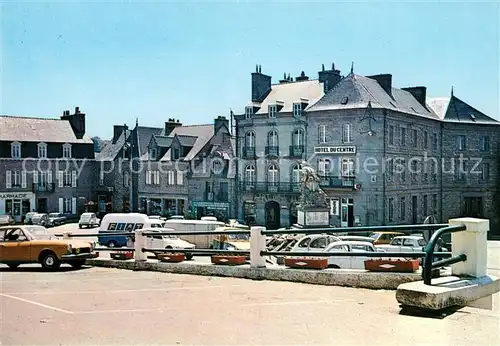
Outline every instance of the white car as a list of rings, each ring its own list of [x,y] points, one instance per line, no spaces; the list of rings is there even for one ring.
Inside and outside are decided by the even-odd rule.
[[[98,227],[100,222],[95,213],[94,213],[86,212],[88,213],[83,213],[80,217],[79,222],[79,226],[80,230],[84,226],[88,228]]]
[[[384,252],[375,248],[372,243],[368,242],[356,241],[338,241],[330,244],[324,251],[327,252]],[[374,258],[367,256],[337,256],[333,255],[330,257],[328,257],[328,265],[330,268],[345,269],[365,269],[364,262],[369,259]]]
[[[313,235],[308,235],[301,238],[291,250],[293,252],[322,252],[329,244],[333,242],[337,242],[341,240],[339,237],[331,235],[321,234],[315,234]]]
[[[186,250],[190,249],[194,250],[196,248],[194,244],[181,239],[175,235],[147,235],[146,238],[146,248],[165,249],[173,249],[171,250],[180,249]],[[151,232],[164,233],[170,231],[175,231],[172,229],[153,228],[155,229],[144,229],[143,232]],[[186,259],[190,259],[194,256],[191,254],[186,254]]]
[[[385,250],[387,252],[422,252],[427,243],[422,236],[398,236],[393,238],[389,244],[380,245],[376,245],[376,248]]]

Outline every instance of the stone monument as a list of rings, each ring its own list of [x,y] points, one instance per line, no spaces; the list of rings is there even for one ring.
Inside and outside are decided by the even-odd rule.
[[[327,195],[320,187],[319,184],[320,180],[314,169],[307,162],[303,161],[301,164],[301,173],[300,184],[301,194],[299,204],[297,209],[298,213],[298,217],[297,226],[302,228],[329,227],[329,221],[330,207]]]

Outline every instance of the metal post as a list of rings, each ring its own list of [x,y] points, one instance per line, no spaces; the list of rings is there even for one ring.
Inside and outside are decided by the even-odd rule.
[[[135,232],[135,236],[134,249],[135,249],[134,253],[134,257],[135,261],[144,261],[148,260],[146,254],[141,250],[146,247],[146,238],[147,237],[143,236],[143,232],[142,230],[138,230],[136,231]]]
[[[250,262],[251,268],[266,268],[266,262],[264,256],[261,255],[261,251],[265,251],[266,241],[265,234],[264,236],[261,232],[265,230],[265,227],[257,226],[253,226],[255,227],[251,227],[250,246]]]

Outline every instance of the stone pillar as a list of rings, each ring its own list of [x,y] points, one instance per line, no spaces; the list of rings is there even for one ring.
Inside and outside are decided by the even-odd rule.
[[[459,218],[449,220],[449,225],[452,226],[463,224],[468,228],[464,231],[452,233],[451,237],[452,241],[452,256],[456,256],[462,254],[466,254],[467,258],[465,262],[456,263],[452,265],[452,275],[457,276],[465,276],[480,277],[487,274],[487,233],[489,230],[489,220],[472,218]]]
[[[251,227],[250,244],[250,262],[251,268],[266,268],[266,262],[265,257],[260,255],[260,251],[265,251],[266,247],[266,237],[260,233],[265,230],[265,227],[257,226],[253,226],[255,227]]]
[[[146,261],[147,257],[146,253],[142,252],[142,247],[143,249],[146,245],[146,238],[147,237],[143,236],[143,232],[144,231],[140,230],[135,231],[134,253],[134,257],[135,261]]]

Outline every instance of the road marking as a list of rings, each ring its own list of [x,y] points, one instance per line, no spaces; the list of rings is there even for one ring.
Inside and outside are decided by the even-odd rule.
[[[66,310],[58,308],[48,305],[25,299],[7,294],[4,293],[0,293],[0,297],[1,296],[15,300],[16,300],[30,304],[56,311],[68,314],[73,314],[73,312]]]
[[[129,313],[144,312],[161,312],[164,310],[160,309],[126,309],[122,310],[119,309],[115,310],[102,310],[82,311],[74,312],[74,314],[94,314],[115,313],[124,313],[131,312]]]
[[[9,294],[24,295],[46,295],[69,294],[92,294],[99,293],[97,294],[112,293],[126,293],[143,292],[166,291],[189,290],[205,289],[210,288],[210,289],[214,288],[237,287],[241,287],[241,285],[217,285],[212,286],[199,286],[163,288],[153,288],[133,289],[111,290],[88,290],[66,291],[54,291],[46,292],[48,291],[38,292],[13,292]]]

